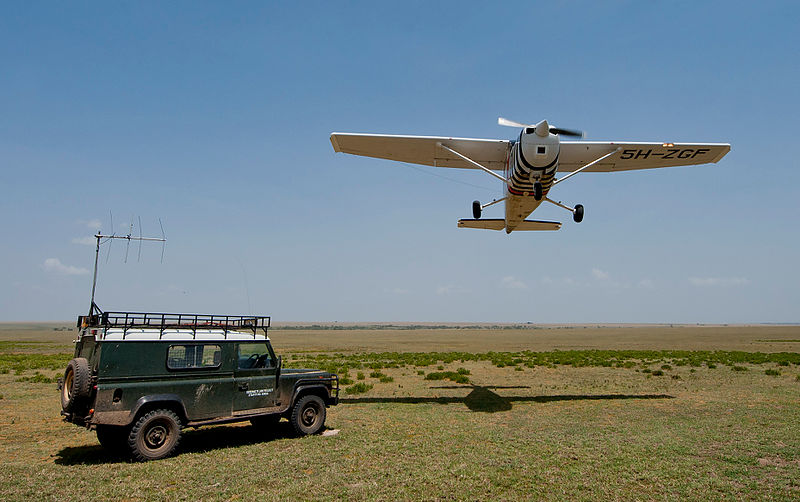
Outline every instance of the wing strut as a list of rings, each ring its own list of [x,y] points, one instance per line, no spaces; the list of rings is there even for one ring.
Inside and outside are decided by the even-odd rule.
[[[567,175],[562,178],[555,180],[551,186],[554,186],[559,183],[583,171],[588,168],[613,155],[620,151],[623,147],[618,147],[610,153],[604,155],[589,163],[574,171]]]
[[[485,167],[477,162],[458,152],[444,145],[440,142],[435,143],[440,147],[454,154],[467,162],[484,171],[507,184],[508,184],[508,180],[502,176]]]

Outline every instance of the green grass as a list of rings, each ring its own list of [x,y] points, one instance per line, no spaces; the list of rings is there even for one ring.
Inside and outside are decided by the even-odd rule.
[[[179,456],[146,464],[130,463],[100,448],[93,432],[61,422],[58,390],[43,380],[60,375],[63,365],[50,370],[48,360],[25,357],[42,354],[44,344],[0,348],[0,356],[21,355],[0,377],[0,454],[5,461],[0,472],[1,500],[162,500],[334,499],[373,500],[400,499],[511,500],[797,500],[797,470],[800,463],[800,379],[797,354],[713,350],[713,344],[698,350],[586,350],[415,352],[333,350],[328,352],[280,352],[289,366],[329,367],[345,378],[355,375],[356,384],[343,384],[342,404],[328,409],[327,427],[339,430],[337,436],[294,438],[286,421],[271,433],[257,432],[246,423],[186,430]],[[394,380],[381,384],[366,378],[374,371]],[[712,367],[747,367],[750,371],[716,371]],[[500,332],[483,331],[481,347]],[[62,350],[57,356],[65,366],[72,353]],[[453,384],[450,377],[467,379],[468,385]],[[671,378],[642,377],[666,371]],[[398,347],[407,332],[398,333]],[[597,331],[587,330],[587,340]]]
[[[373,388],[373,384],[367,384],[363,382],[359,382],[351,386],[346,387],[345,391],[349,394],[358,394],[367,392]]]

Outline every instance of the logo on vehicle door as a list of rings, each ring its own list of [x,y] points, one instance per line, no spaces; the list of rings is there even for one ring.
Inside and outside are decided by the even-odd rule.
[[[254,397],[265,396],[271,393],[274,389],[272,388],[266,388],[264,389],[258,389],[250,390],[246,391],[246,396],[249,397]]]

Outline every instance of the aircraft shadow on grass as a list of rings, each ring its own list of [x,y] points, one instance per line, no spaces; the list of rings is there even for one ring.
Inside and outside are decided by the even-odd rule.
[[[340,404],[385,403],[416,404],[430,403],[439,404],[448,404],[463,403],[470,411],[477,412],[493,413],[512,410],[512,402],[527,402],[546,403],[559,401],[588,400],[660,399],[671,399],[675,397],[664,394],[608,394],[586,395],[582,394],[568,395],[518,396],[503,396],[498,394],[490,389],[513,389],[530,388],[526,386],[487,386],[471,385],[472,391],[464,397],[451,396],[443,397],[374,397],[344,398],[340,400]],[[434,389],[466,389],[470,386],[459,385],[461,386],[450,386],[430,387]]]

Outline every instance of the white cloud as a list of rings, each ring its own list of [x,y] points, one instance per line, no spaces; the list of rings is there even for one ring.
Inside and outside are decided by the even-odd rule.
[[[86,225],[89,229],[96,230],[100,229],[102,225],[100,220],[98,219],[92,219],[87,222],[86,221]]]
[[[694,286],[699,287],[734,286],[746,285],[751,282],[746,278],[740,277],[733,277],[729,278],[721,277],[707,277],[705,278],[691,277],[687,280]]]
[[[526,284],[512,276],[507,276],[502,279],[501,283],[501,287],[509,289],[528,289],[528,286]]]
[[[654,282],[650,279],[649,278],[645,278],[638,282],[637,286],[641,288],[649,289],[653,289],[655,286]]]
[[[598,280],[605,280],[609,279],[610,275],[609,273],[597,268],[593,268],[591,272],[593,277]]]
[[[89,245],[90,246],[95,244],[96,243],[96,239],[95,238],[90,236],[85,236],[87,237],[83,237],[73,238],[71,242],[75,244],[85,245]]]
[[[66,275],[81,275],[90,273],[88,269],[64,264],[57,258],[49,258],[44,261],[43,267],[45,271]]]
[[[456,293],[469,293],[470,291],[469,289],[459,288],[453,285],[448,285],[444,286],[440,286],[436,288],[436,295],[444,296]]]

